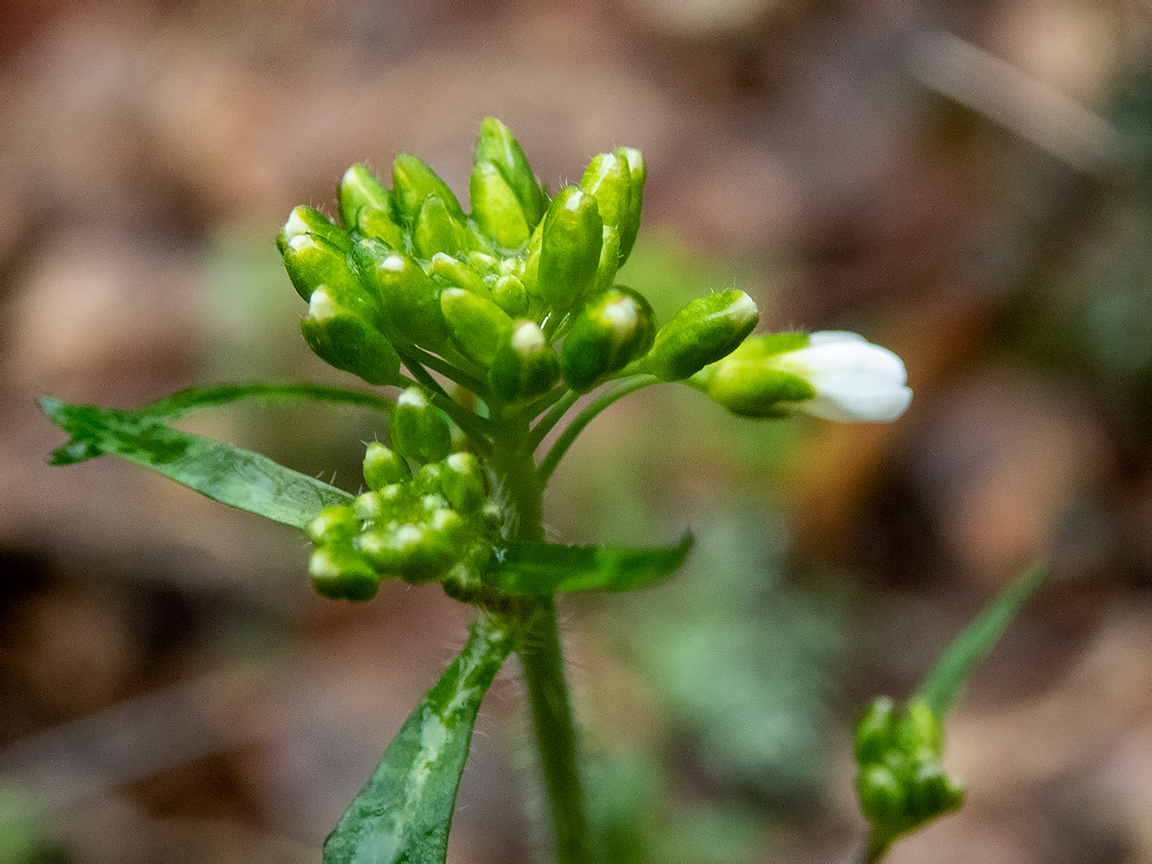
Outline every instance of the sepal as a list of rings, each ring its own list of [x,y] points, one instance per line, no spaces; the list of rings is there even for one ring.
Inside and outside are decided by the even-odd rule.
[[[687,379],[708,364],[719,360],[734,350],[754,329],[759,319],[758,311],[752,298],[742,291],[733,289],[693,300],[679,311],[657,333],[653,347],[646,361],[647,370],[662,380],[673,381]]]

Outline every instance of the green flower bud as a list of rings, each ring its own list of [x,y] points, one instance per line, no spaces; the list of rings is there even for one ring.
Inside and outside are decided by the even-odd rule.
[[[803,378],[772,363],[772,358],[804,346],[808,337],[801,333],[780,333],[746,340],[727,356],[703,369],[693,377],[689,383],[706,393],[710,398],[737,415],[764,418],[780,418],[789,416],[796,404],[812,399],[816,394],[814,387]]]
[[[646,299],[637,292],[623,286],[616,286],[603,294],[580,312],[565,339],[561,354],[561,371],[567,386],[578,392],[587,392],[611,374],[618,371],[652,347],[655,331],[655,316]]]
[[[490,365],[498,349],[509,337],[513,327],[512,319],[492,301],[463,289],[451,288],[443,291],[440,298],[441,310],[453,343],[464,356],[483,367]]]
[[[439,251],[452,255],[460,254],[469,248],[469,235],[462,218],[455,217],[440,197],[435,195],[429,195],[424,200],[413,230],[413,243],[416,254],[421,258],[429,259]]]
[[[440,537],[443,544],[449,547],[458,547],[467,526],[464,519],[456,511],[448,509],[437,509],[428,520],[427,528]]]
[[[352,505],[353,514],[361,523],[381,523],[394,520],[407,499],[405,487],[399,483],[382,486],[377,490],[367,492],[357,496]]]
[[[346,230],[334,224],[322,213],[315,209],[301,205],[293,209],[277,239],[278,246],[283,254],[283,248],[295,238],[309,234],[315,235],[343,252],[351,251],[352,238]]]
[[[331,295],[327,286],[322,286],[312,293],[308,313],[301,323],[301,331],[310,348],[324,361],[335,367],[355,374],[370,384],[381,385],[397,384],[400,380],[400,358],[392,344],[369,320],[339,304]]]
[[[529,300],[527,291],[523,283],[517,276],[511,274],[500,276],[490,288],[491,297],[496,304],[512,318],[518,318],[526,315],[529,308]]]
[[[443,493],[442,486],[444,467],[439,460],[422,465],[415,478],[413,485],[418,494],[423,495]]]
[[[413,154],[401,153],[395,158],[393,166],[393,203],[402,217],[410,221],[415,222],[426,199],[430,196],[438,197],[453,216],[462,223],[465,217],[456,197],[444,181],[425,163]]]
[[[313,552],[309,565],[309,572],[314,590],[320,595],[330,599],[346,599],[352,601],[368,601],[378,592],[380,578],[368,560],[348,543],[341,542],[322,546]]]
[[[729,290],[693,300],[675,314],[671,320],[657,333],[654,345],[647,359],[648,371],[665,381],[681,380],[689,377],[708,364],[723,358],[737,347],[755,327],[758,321],[758,311],[750,296],[739,290]]]
[[[463,513],[470,513],[479,509],[485,501],[484,483],[479,463],[475,456],[468,452],[457,452],[449,455],[442,463],[445,467],[442,477],[442,487],[444,494],[453,507]]]
[[[517,248],[529,238],[530,230],[520,201],[499,168],[491,162],[477,162],[471,174],[469,186],[473,220],[502,246],[511,249]]]
[[[299,295],[308,302],[313,291],[322,285],[328,285],[343,297],[347,297],[357,282],[358,277],[350,265],[346,253],[319,235],[310,233],[293,235],[280,249],[288,275]]]
[[[938,763],[919,763],[911,776],[907,797],[907,814],[910,827],[918,826],[928,821],[962,806],[964,797],[964,788],[949,777]]]
[[[357,545],[360,551],[378,572],[398,575],[406,581],[416,583],[433,580],[442,575],[450,564],[453,551],[438,534],[421,525],[405,523],[393,528],[373,528],[362,533],[357,539]]]
[[[556,311],[568,310],[588,293],[594,282],[599,264],[602,243],[603,225],[595,198],[574,187],[569,187],[556,194],[544,218],[535,291]]]
[[[414,260],[401,252],[390,250],[379,241],[372,239],[357,241],[353,255],[366,289],[377,297],[383,310],[386,333],[398,344],[417,344],[435,352],[446,344],[448,333],[440,307],[440,296],[442,289]]]
[[[355,516],[352,507],[340,505],[325,507],[319,515],[308,525],[307,532],[312,541],[319,546],[340,541],[350,542],[359,532],[361,528],[360,522]]]
[[[452,287],[464,289],[481,296],[489,296],[489,290],[482,276],[458,258],[442,253],[437,253],[431,258],[429,274],[432,278],[444,287]]]
[[[397,453],[379,442],[370,442],[367,446],[363,466],[363,475],[366,483],[371,490],[378,491],[387,486],[404,482],[411,479],[412,475],[411,469],[407,461]]]
[[[391,196],[372,173],[362,164],[355,164],[347,169],[343,176],[338,190],[340,215],[344,225],[349,228],[359,226],[359,215],[362,208],[366,207],[386,215],[391,212]]]
[[[560,361],[556,353],[547,343],[543,333],[535,322],[523,320],[516,322],[508,340],[500,346],[488,371],[488,379],[494,393],[506,402],[522,401],[536,397],[550,390],[560,377]]]
[[[870,706],[856,728],[855,737],[855,753],[857,763],[861,765],[874,764],[881,762],[894,743],[894,732],[896,719],[894,701],[888,697],[878,697]]]
[[[588,296],[597,297],[612,287],[619,265],[620,236],[616,228],[605,225],[603,230],[601,252],[596,275]]]
[[[495,118],[488,117],[482,121],[476,145],[475,160],[477,164],[486,162],[495,165],[500,171],[518,199],[529,230],[535,228],[548,206],[547,195],[534,175],[520,145],[505,125]]]
[[[887,767],[875,765],[861,769],[857,777],[857,793],[862,811],[878,833],[894,836],[906,829],[907,821],[906,811],[907,803],[907,792],[895,774]]]
[[[647,170],[645,161],[640,151],[633,148],[624,147],[616,149],[616,153],[623,156],[629,162],[631,191],[629,198],[629,208],[627,218],[622,217],[618,227],[620,234],[620,267],[626,262],[632,250],[640,227],[644,188]]]
[[[619,151],[615,153],[602,153],[593,158],[582,177],[579,187],[582,191],[595,197],[604,226],[617,227],[630,216],[631,183],[629,160]]]
[[[943,737],[940,724],[925,700],[913,698],[906,704],[904,716],[900,718],[895,728],[895,742],[899,749],[911,758],[923,761],[939,760],[943,746]]]
[[[447,415],[440,409],[433,406],[420,388],[413,386],[404,391],[399,397],[390,417],[390,431],[393,445],[399,453],[420,463],[437,462],[449,455],[451,444],[451,432]]]

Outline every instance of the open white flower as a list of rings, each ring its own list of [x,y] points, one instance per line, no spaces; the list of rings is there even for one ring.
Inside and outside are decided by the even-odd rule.
[[[839,422],[886,422],[896,419],[907,409],[912,396],[903,362],[893,352],[871,343],[851,332],[825,331],[808,335],[801,333],[782,333],[749,338],[728,356],[700,371],[690,382],[732,412],[746,416],[781,417],[797,411]]]
[[[913,390],[906,386],[907,376],[905,366],[898,356],[886,348],[870,343],[857,334],[844,331],[821,331],[809,335],[806,347],[775,356],[773,365],[782,371],[794,374],[809,382],[816,391],[814,398],[795,403],[796,409],[817,417],[842,422],[889,422],[901,416],[910,404]]]

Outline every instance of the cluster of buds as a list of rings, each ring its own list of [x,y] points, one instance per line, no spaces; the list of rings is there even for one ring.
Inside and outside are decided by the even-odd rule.
[[[682,380],[732,351],[754,328],[759,317],[753,300],[741,291],[726,291],[689,303],[658,332],[651,306],[642,295],[613,281],[633,248],[640,223],[646,168],[641,152],[625,146],[592,158],[579,183],[551,196],[531,169],[518,142],[500,121],[488,117],[481,125],[469,187],[471,212],[466,214],[452,191],[423,161],[406,153],[395,158],[390,191],[360,164],[344,174],[339,191],[340,226],[313,208],[296,207],[277,240],[294,287],[310,305],[301,327],[307,343],[324,361],[378,385],[402,383],[401,363],[432,353],[481,383],[490,408],[521,404],[562,384],[582,393],[623,372],[650,372],[664,380]]]
[[[874,701],[857,727],[855,739],[855,755],[859,767],[857,789],[862,808],[872,827],[873,834],[889,840],[914,829],[928,821],[960,807],[963,802],[964,790],[943,771],[942,764],[943,735],[939,721],[926,703],[919,699],[911,699],[901,715],[890,698],[882,697]]]
[[[413,584],[442,579],[461,564],[473,572],[484,569],[500,516],[488,502],[484,477],[477,458],[469,452],[451,452],[450,424],[443,412],[429,404],[419,388],[410,388],[401,395],[391,417],[393,450],[375,441],[367,446],[363,467],[364,482],[370,490],[358,496],[351,506],[329,506],[309,525],[308,532],[316,546],[309,567],[314,589],[324,597],[366,601],[375,595],[382,579],[396,577]],[[420,465],[414,473],[409,459]]]

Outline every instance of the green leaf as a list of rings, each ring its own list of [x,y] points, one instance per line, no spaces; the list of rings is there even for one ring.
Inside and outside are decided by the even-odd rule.
[[[507,593],[524,596],[543,596],[561,592],[588,590],[626,591],[650,586],[681,566],[693,544],[692,534],[686,534],[676,546],[652,549],[638,549],[599,546],[579,547],[540,543],[514,543],[504,549],[496,571],[487,578],[492,585]]]
[[[50,465],[71,465],[109,453],[158,472],[213,499],[284,524],[303,529],[327,506],[352,503],[353,497],[339,489],[282,466],[262,455],[168,427],[147,413],[73,405],[45,396],[40,405],[50,420],[72,436],[70,441],[50,455]]]
[[[329,864],[431,864],[446,861],[448,836],[457,789],[469,749],[474,724],[483,697],[513,645],[512,631],[493,617],[483,615],[472,627],[470,637],[460,654],[410,715],[386,750],[381,763],[324,844],[323,860]]]
[[[374,395],[346,389],[303,382],[299,383],[224,385],[188,388],[139,409],[135,414],[159,420],[174,420],[194,410],[217,407],[243,400],[256,400],[268,402],[319,401],[356,406],[388,412],[393,408],[393,400]]]
[[[952,644],[918,690],[916,696],[924,700],[941,721],[967,682],[975,667],[987,657],[1022,605],[1040,585],[1047,573],[1047,566],[1036,562],[1006,587],[983,612]]]

